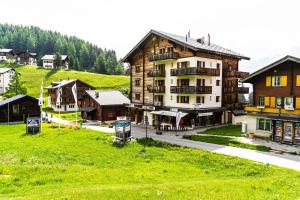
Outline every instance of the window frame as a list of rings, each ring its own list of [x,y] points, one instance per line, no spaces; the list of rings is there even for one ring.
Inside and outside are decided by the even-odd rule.
[[[261,118],[257,118],[257,121],[256,130],[263,131],[271,132],[272,130],[272,121],[269,119]],[[262,125],[264,127],[259,127]]]

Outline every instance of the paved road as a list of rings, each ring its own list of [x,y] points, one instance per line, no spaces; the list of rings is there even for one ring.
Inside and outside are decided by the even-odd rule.
[[[250,160],[266,164],[270,164],[278,166],[292,169],[300,171],[300,156],[289,155],[285,154],[277,154],[269,152],[262,152],[246,149],[207,143],[195,141],[190,140],[182,139],[182,135],[187,132],[183,132],[179,133],[179,136],[175,136],[174,132],[170,133],[167,133],[163,135],[156,135],[154,129],[148,129],[148,136],[156,140],[178,145],[183,146],[194,148],[201,149],[213,152],[227,155],[234,156]],[[140,138],[145,137],[145,130],[143,127],[133,126],[132,129],[132,136],[136,138]],[[103,128],[105,127],[93,126],[89,125],[83,127],[86,128],[98,131],[108,132],[112,133],[115,129]],[[53,116],[52,121],[54,122],[63,124],[67,125],[69,122]]]
[[[220,145],[201,142],[183,139],[179,136],[175,136],[175,134],[158,135],[157,136],[151,128],[148,132],[148,136],[156,140],[178,145],[183,146],[200,149],[206,150],[217,153],[244,158],[250,160],[267,164],[270,164],[287,168],[294,169],[300,171],[300,156],[288,155],[277,154],[269,152],[261,152],[253,150],[246,149],[234,147]],[[145,129],[140,127],[132,127],[132,135],[137,138],[145,137]]]

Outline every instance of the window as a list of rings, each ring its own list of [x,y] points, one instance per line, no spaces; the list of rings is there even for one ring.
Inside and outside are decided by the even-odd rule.
[[[135,82],[135,86],[139,87],[140,85],[140,79],[136,79]]]
[[[282,97],[276,97],[276,107],[278,108],[282,108],[283,100],[282,102]]]
[[[69,105],[69,108],[75,108],[75,105],[71,104],[73,105]]]
[[[216,96],[216,102],[220,102],[220,96]]]
[[[178,86],[189,86],[189,79],[177,79],[178,82]]]
[[[281,86],[281,77],[279,76],[273,76],[272,79],[272,86]]]
[[[168,47],[167,50],[167,52],[173,52],[173,47]]]
[[[216,80],[216,86],[220,86],[220,80]]]
[[[177,103],[189,103],[189,96],[177,96]]]
[[[178,62],[177,64],[177,68],[185,68],[189,67],[189,61],[184,61],[186,62]]]
[[[267,119],[257,119],[257,130],[270,131],[271,131],[271,120]]]
[[[196,99],[196,103],[199,104],[204,104],[205,102],[205,97],[203,96],[197,96]]]
[[[165,49],[159,49],[159,54],[161,54],[165,53]]]
[[[141,72],[141,66],[140,65],[136,65],[135,68],[135,72],[137,73]]]
[[[285,107],[284,105],[285,109],[293,109],[293,97],[285,97]]]
[[[18,114],[19,112],[19,105],[17,104],[18,105],[13,105],[13,112],[14,114]]]
[[[217,63],[216,66],[217,69],[220,69],[220,63]]]
[[[197,67],[205,68],[205,62],[203,61],[197,61]]]
[[[264,101],[264,97],[263,96],[259,96],[258,100],[258,104],[260,107],[264,107],[265,103]]]
[[[197,79],[197,86],[205,86],[205,79]]]
[[[140,100],[140,95],[141,94],[137,93],[135,95],[135,100]]]
[[[228,71],[232,71],[232,65],[228,64]]]

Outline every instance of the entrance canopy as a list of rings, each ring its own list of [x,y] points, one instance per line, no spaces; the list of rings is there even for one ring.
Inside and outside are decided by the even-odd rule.
[[[178,112],[168,111],[163,110],[159,111],[153,111],[149,113],[156,115],[160,115],[167,116],[176,117],[176,113]],[[188,113],[182,113],[182,117],[186,116]]]

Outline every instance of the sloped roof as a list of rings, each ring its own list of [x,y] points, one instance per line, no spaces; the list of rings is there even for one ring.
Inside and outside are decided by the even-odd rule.
[[[11,68],[0,68],[0,74],[7,72],[11,70],[15,70]]]
[[[9,103],[11,103],[17,100],[21,99],[25,97],[29,97],[36,100],[37,102],[38,100],[33,97],[26,95],[17,95],[15,96],[2,101],[0,101],[0,107],[5,105]]]
[[[88,90],[85,92],[99,104],[102,106],[109,105],[118,105],[129,104],[130,102],[131,101],[120,92],[121,91],[115,90]],[[98,96],[97,98],[97,94],[98,92]]]
[[[45,60],[54,60],[55,59],[55,55],[45,55],[40,59]],[[69,56],[65,55],[61,55],[61,59],[63,60],[67,60],[65,59]]]
[[[191,38],[187,38],[184,36],[182,36],[174,34],[164,32],[155,30],[151,30],[131,51],[121,60],[125,61],[151,34],[153,34],[169,39],[169,40],[179,44],[187,47],[195,51],[205,51],[217,54],[230,56],[235,57],[239,59],[244,59],[249,60],[250,58],[238,53],[220,46],[212,43],[209,44],[206,40],[202,43],[198,42],[197,39]]]
[[[11,49],[0,49],[0,52],[3,53],[8,53],[14,50]]]
[[[78,79],[73,79],[69,80],[64,80],[57,82],[52,82],[58,85],[53,86],[49,86],[46,88],[50,89],[49,88],[53,89],[61,87],[68,84],[76,81]]]
[[[264,72],[273,68],[287,61],[292,61],[298,63],[300,63],[300,58],[299,58],[292,56],[288,55],[268,65],[245,77],[241,79],[240,78],[240,82],[244,83],[248,81],[252,78],[258,75],[263,73]]]

